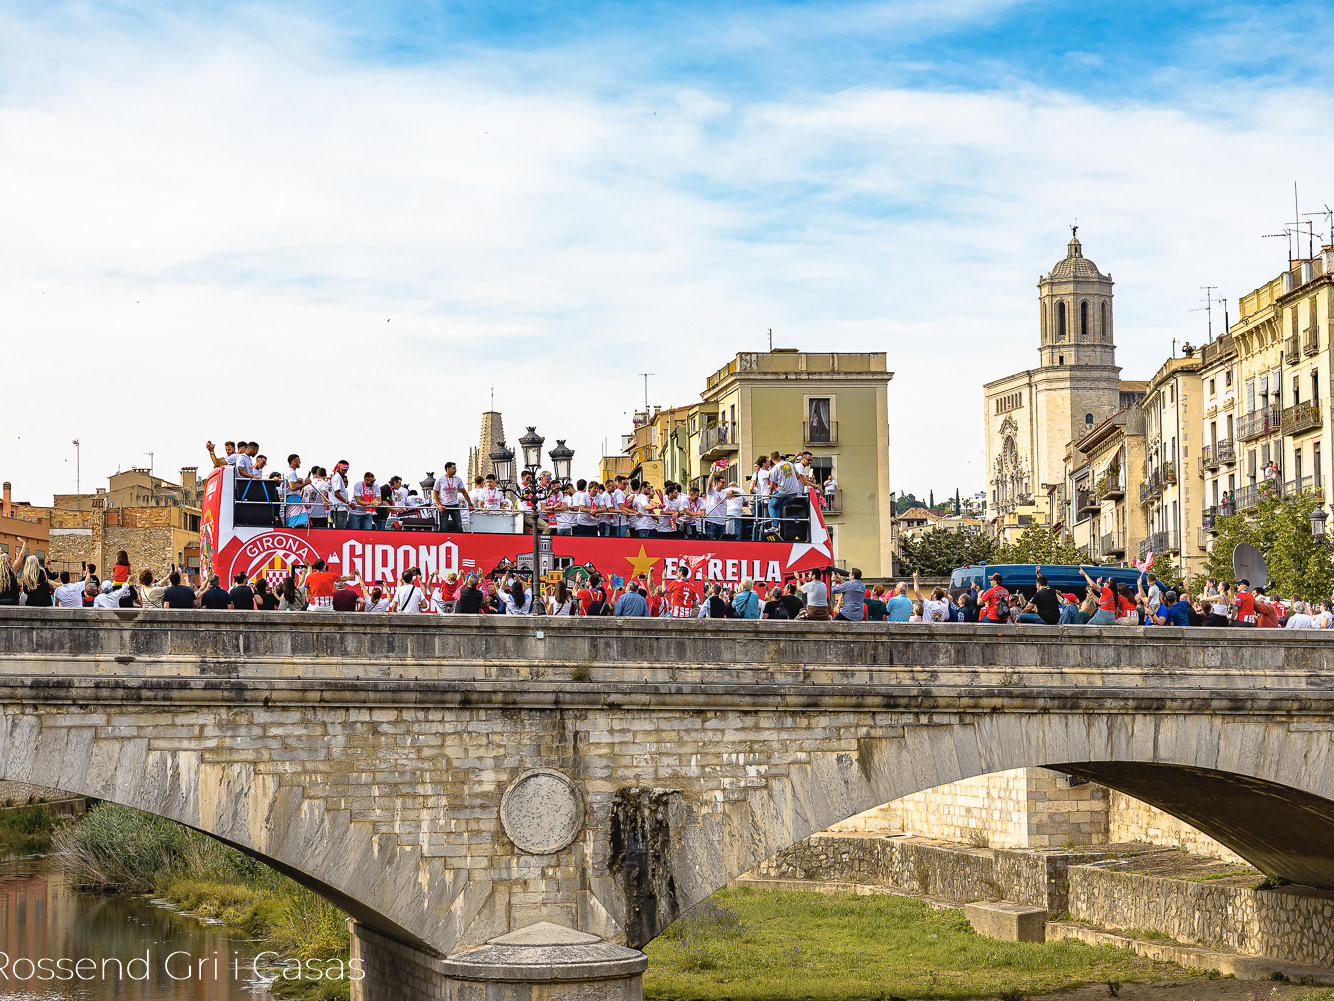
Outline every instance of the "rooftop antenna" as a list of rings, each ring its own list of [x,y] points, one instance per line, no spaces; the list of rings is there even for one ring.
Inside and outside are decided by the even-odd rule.
[[[155,453],[151,451],[143,453],[149,457],[150,461],[149,468],[150,482],[153,474],[154,459]]]
[[[1290,270],[1293,259],[1292,236],[1294,232],[1285,225],[1282,232],[1271,234],[1262,234],[1262,238],[1288,238],[1288,264]]]
[[[769,350],[771,354],[773,350],[772,345],[772,328],[768,328],[768,340]]]
[[[1211,296],[1211,292],[1219,287],[1213,286],[1204,286],[1200,288],[1206,291],[1206,306],[1190,310],[1192,312],[1205,311],[1207,315],[1208,331],[1208,342],[1212,343],[1212,318],[1211,309],[1212,305]]]
[[[494,413],[494,384],[492,384],[490,388],[490,411]]]
[[[1230,322],[1228,314],[1228,300],[1222,297],[1221,301],[1223,305],[1225,320],[1224,318],[1225,328],[1225,333],[1230,333]]]
[[[644,413],[646,422],[649,418],[648,385],[648,377],[656,373],[649,373],[637,373],[644,377],[645,401]]]
[[[1326,204],[1322,211],[1304,213],[1307,216],[1320,216],[1328,220],[1330,228],[1330,236],[1329,241],[1330,245],[1334,245],[1334,211]]]

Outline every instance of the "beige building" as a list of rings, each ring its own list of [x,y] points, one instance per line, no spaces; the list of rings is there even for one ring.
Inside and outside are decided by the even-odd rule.
[[[130,469],[111,476],[107,488],[99,488],[93,494],[56,494],[52,508],[39,509],[50,522],[49,564],[54,568],[77,574],[85,563],[94,565],[102,576],[108,576],[119,550],[125,549],[135,570],[150,568],[158,575],[174,565],[196,571],[199,565],[199,530],[202,484],[195,467],[183,467],[179,485],[163,479],[144,469]]]
[[[1079,239],[1071,237],[1066,256],[1039,280],[1039,366],[989,383],[984,387],[984,431],[987,477],[987,517],[1001,535],[1033,524],[1054,525],[1069,502],[1060,489],[1066,478],[1066,447],[1142,396],[1142,384],[1122,382],[1115,360],[1112,278],[1083,255]]]
[[[1134,555],[1145,536],[1145,517],[1135,491],[1145,460],[1145,420],[1143,410],[1137,404],[1113,414],[1068,448],[1065,469],[1064,495],[1070,498],[1063,515],[1063,521],[1075,544],[1087,553],[1091,562],[1124,563]]]
[[[1203,406],[1202,440],[1195,474],[1201,482],[1203,491],[1201,524],[1202,544],[1206,550],[1210,544],[1216,518],[1226,499],[1235,492],[1239,484],[1238,468],[1241,451],[1238,434],[1242,414],[1238,405],[1241,395],[1240,363],[1235,338],[1226,332],[1218,339],[1197,349]],[[1191,476],[1192,470],[1183,467],[1182,476]]]
[[[1143,480],[1137,484],[1138,501],[1144,509],[1147,535],[1139,545],[1138,559],[1154,552],[1156,561],[1171,563],[1186,580],[1201,570],[1206,553],[1201,525],[1203,491],[1195,470],[1204,427],[1200,369],[1202,360],[1194,354],[1188,357],[1168,359],[1150,381],[1142,406],[1145,421],[1146,447]]]
[[[47,559],[49,544],[49,521],[45,509],[37,508],[27,502],[14,502],[11,497],[11,483],[5,480],[0,498],[0,558],[12,562],[19,552],[26,550],[27,554],[37,556],[43,560]]]
[[[635,415],[635,429],[622,437],[622,455],[603,457],[603,473],[628,467],[657,486],[666,480],[703,487],[715,467],[731,482],[748,488],[756,459],[771,452],[794,453],[809,449],[813,454],[813,475],[822,485],[834,481],[824,513],[831,537],[833,559],[861,568],[867,578],[891,574],[891,505],[888,460],[888,385],[894,374],[888,371],[885,353],[830,353],[776,349],[770,352],[744,352],[708,377],[700,403]]]

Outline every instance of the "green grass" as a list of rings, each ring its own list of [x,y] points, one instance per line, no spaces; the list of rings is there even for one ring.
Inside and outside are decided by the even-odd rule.
[[[16,809],[7,809],[0,813],[0,857],[19,855],[44,854],[51,849],[53,836],[65,822],[50,807],[38,804],[30,804]]]
[[[935,911],[919,901],[897,895],[847,896],[743,887],[714,894],[703,917],[682,919],[645,949],[651,960],[644,980],[644,997],[658,1001],[764,1001],[938,998],[957,999],[1000,996],[1004,991],[1031,994],[1091,983],[1200,978],[1204,973],[1144,958],[1125,950],[1069,940],[1044,944],[1001,942],[976,935],[960,910]]]

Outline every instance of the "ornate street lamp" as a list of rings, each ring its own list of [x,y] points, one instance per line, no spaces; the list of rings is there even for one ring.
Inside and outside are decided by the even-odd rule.
[[[489,458],[493,466],[493,471],[498,484],[505,488],[512,488],[514,481],[514,453],[506,447],[503,441],[496,443],[496,447],[489,453]]]
[[[526,469],[535,475],[541,466],[542,456],[542,449],[545,439],[537,433],[535,427],[528,426],[527,433],[518,440],[522,450],[524,465]]]
[[[1321,504],[1318,503],[1309,515],[1310,527],[1312,537],[1319,540],[1325,538],[1325,529],[1328,516]]]
[[[571,468],[574,451],[568,448],[563,439],[557,439],[557,446],[548,452],[553,465],[554,479],[562,484],[571,481]]]

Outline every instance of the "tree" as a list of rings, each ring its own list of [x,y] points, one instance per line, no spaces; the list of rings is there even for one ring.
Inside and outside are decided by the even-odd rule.
[[[948,576],[954,569],[983,562],[996,562],[994,556],[996,548],[994,541],[982,533],[967,533],[936,527],[923,532],[917,538],[905,537],[900,540],[899,562],[901,571],[906,574],[916,573],[926,576]]]
[[[895,502],[895,514],[900,515],[911,508],[924,506],[923,502],[916,498],[912,493],[907,493],[899,496]]]
[[[1085,555],[1068,536],[1062,535],[1059,539],[1048,529],[1038,525],[1029,525],[1013,543],[999,547],[993,562],[1013,564],[1049,564],[1076,565],[1087,562],[1081,558]]]
[[[1275,487],[1262,488],[1258,505],[1246,511],[1216,520],[1217,535],[1205,565],[1205,575],[1222,581],[1234,579],[1232,556],[1235,545],[1245,542],[1255,546],[1265,558],[1272,593],[1286,597],[1294,594],[1309,599],[1320,599],[1330,594],[1334,583],[1334,553],[1324,543],[1311,535],[1309,518],[1318,501],[1310,492],[1282,498]]]

